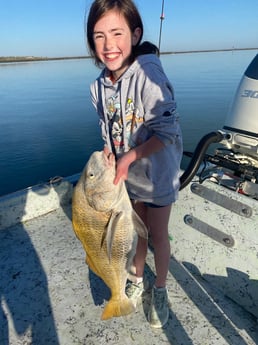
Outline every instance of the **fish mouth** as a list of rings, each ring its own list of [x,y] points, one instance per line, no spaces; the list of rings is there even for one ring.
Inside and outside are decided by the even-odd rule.
[[[115,157],[113,153],[111,152],[106,153],[106,152],[103,151],[103,155],[102,156],[106,167],[111,168],[115,165]]]

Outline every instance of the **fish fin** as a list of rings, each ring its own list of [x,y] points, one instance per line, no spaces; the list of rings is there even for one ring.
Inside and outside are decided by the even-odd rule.
[[[101,318],[102,320],[106,320],[111,318],[113,317],[117,317],[130,314],[131,313],[135,311],[135,308],[131,300],[126,296],[123,299],[119,300],[112,300],[112,297],[106,305],[103,311]]]
[[[86,256],[86,263],[91,271],[95,273],[96,275],[100,276],[100,274],[96,266],[95,265],[93,260],[87,255]]]
[[[118,222],[121,218],[123,213],[121,212],[112,212],[105,232],[106,232],[106,238],[107,250],[107,254],[110,262],[111,259],[111,256],[112,248],[115,232],[116,231]]]
[[[114,212],[111,212],[111,213],[106,226],[105,227],[102,235],[101,244],[101,249],[103,246],[104,242],[107,237],[107,233],[110,228],[111,225],[112,227],[112,224],[114,216]]]
[[[138,235],[139,236],[143,238],[148,239],[148,231],[143,221],[142,220],[134,210],[132,210],[132,218],[134,226],[134,227]]]
[[[101,249],[103,246],[103,244],[107,234],[107,227],[105,227],[105,228],[102,235],[101,244]]]

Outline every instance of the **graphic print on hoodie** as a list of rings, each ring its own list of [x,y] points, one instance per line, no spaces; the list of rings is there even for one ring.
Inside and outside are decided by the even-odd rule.
[[[107,115],[109,122],[109,126],[110,136],[114,145],[116,152],[119,152],[124,146],[124,139],[123,141],[124,136],[123,132],[125,127],[125,136],[127,140],[129,148],[135,147],[138,144],[132,140],[132,135],[133,131],[139,123],[143,122],[143,118],[138,116],[139,112],[135,107],[132,99],[130,98],[127,99],[125,110],[125,126],[123,123],[123,119],[121,115],[121,107],[119,93],[118,93],[113,96],[109,97],[106,103]]]

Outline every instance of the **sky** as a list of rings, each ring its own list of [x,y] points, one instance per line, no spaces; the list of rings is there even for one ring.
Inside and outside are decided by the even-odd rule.
[[[0,56],[41,56],[48,57],[81,56],[88,55],[84,30],[84,17],[91,4],[91,0],[0,0]],[[258,0],[164,0],[164,12],[165,18],[162,23],[161,51],[180,51],[213,49],[254,48],[258,48],[258,26],[257,22],[258,6]],[[160,18],[162,6],[162,0],[134,0],[142,16],[144,27],[144,38],[158,45],[160,28]]]

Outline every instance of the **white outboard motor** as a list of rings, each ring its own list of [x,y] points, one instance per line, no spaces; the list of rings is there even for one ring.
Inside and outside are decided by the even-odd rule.
[[[235,190],[252,197],[258,200],[258,53],[246,70],[240,82],[230,111],[227,116],[223,130],[209,133],[201,139],[192,155],[186,152],[183,152],[193,158],[185,171],[180,178],[181,189],[188,185],[197,173],[203,162],[208,162],[212,164],[211,168],[207,169],[203,169],[199,175],[201,181],[211,176],[220,175],[220,178],[216,177],[216,181],[222,185],[223,176],[229,173],[234,181]],[[220,142],[223,146],[216,149],[215,154],[211,155],[206,153],[209,145]]]
[[[227,131],[227,140],[222,142],[234,152],[240,152],[244,154],[252,156],[258,163],[258,54],[257,54],[246,70],[240,82],[230,111],[226,119],[223,129]]]

